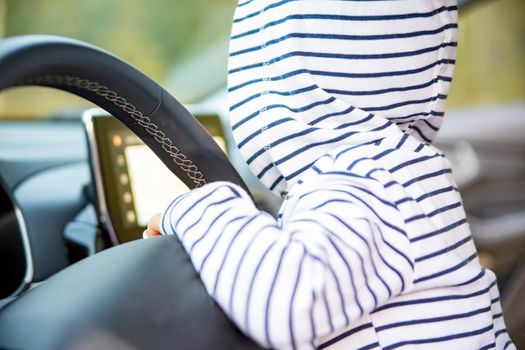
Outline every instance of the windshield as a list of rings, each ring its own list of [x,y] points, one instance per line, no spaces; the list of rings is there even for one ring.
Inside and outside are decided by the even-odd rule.
[[[229,32],[236,0],[98,0],[82,1],[60,0],[0,0],[0,34],[7,36],[41,33],[67,36],[86,41],[112,52],[136,66],[162,85],[183,103],[194,103],[225,88],[226,81],[226,70]],[[522,101],[525,97],[525,67],[522,63],[525,56],[523,37],[525,33],[525,2],[518,0],[503,0],[499,1],[481,1],[460,10],[458,59],[454,81],[449,99],[449,107],[454,107]],[[47,117],[65,110],[78,110],[90,105],[80,99],[67,94],[42,88],[22,88],[2,94],[0,98],[0,118],[34,118]]]
[[[66,36],[85,41],[106,49],[134,65],[165,87],[183,102],[194,102],[222,88],[226,83],[226,70],[229,32],[235,4],[235,0],[155,0],[100,0],[82,1],[60,0],[0,0],[0,33],[5,36],[41,33]],[[22,117],[44,117],[54,112],[75,107],[90,106],[86,102],[67,94],[40,88],[23,88],[3,94],[0,115],[5,118]]]

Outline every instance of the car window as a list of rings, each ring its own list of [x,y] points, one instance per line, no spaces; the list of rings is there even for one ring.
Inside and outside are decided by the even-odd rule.
[[[457,61],[454,79],[448,101],[449,107],[496,104],[524,100],[525,96],[525,47],[523,43],[525,35],[525,2],[521,0],[501,0],[497,1],[476,1],[460,10],[459,25],[459,44],[457,54]]]
[[[88,1],[68,0],[0,0],[0,33],[6,36],[41,33],[66,36],[86,41],[114,53],[137,67],[162,85],[184,102],[193,102],[224,87],[225,83],[229,31],[235,5],[235,0],[92,0]],[[5,118],[46,116],[54,111],[88,105],[80,99],[41,88],[23,88],[3,94],[0,115]]]
[[[89,42],[115,53],[136,66],[161,84],[183,102],[195,102],[225,87],[228,43],[230,24],[236,0],[93,0],[89,1],[53,0],[0,0],[0,33],[7,36],[35,33],[42,33],[68,36]],[[460,10],[458,61],[449,102],[450,107],[467,106],[521,100],[525,99],[525,67],[522,63],[525,56],[525,47],[522,43],[525,32],[525,2],[518,0],[500,0],[496,1],[476,1]],[[44,117],[54,112],[88,105],[80,99],[65,94],[40,88],[25,88],[3,94],[0,106],[0,118],[31,117]],[[459,1],[463,4],[470,1]]]

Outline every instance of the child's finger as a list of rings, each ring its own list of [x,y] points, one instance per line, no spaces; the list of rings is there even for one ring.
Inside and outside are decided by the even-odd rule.
[[[148,238],[161,235],[160,224],[161,214],[159,213],[152,217],[148,223],[147,230],[145,230],[143,234],[143,238]]]

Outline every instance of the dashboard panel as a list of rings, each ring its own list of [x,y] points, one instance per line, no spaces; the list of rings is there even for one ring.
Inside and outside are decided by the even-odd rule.
[[[68,253],[62,233],[65,226],[88,201],[83,192],[85,187],[90,181],[85,140],[82,123],[77,120],[47,120],[43,121],[3,121],[0,125],[0,175],[6,191],[19,211],[17,230],[1,231],[3,236],[7,232],[15,232],[20,237],[20,227],[23,227],[26,248],[22,239],[18,239],[16,250],[25,249],[24,280],[20,280],[19,272],[17,279],[18,283],[26,284],[41,281],[70,264]],[[13,266],[14,262],[9,264],[11,269],[19,269],[22,263],[18,262]],[[7,214],[13,220],[13,214]]]
[[[0,121],[0,176],[3,188],[0,192],[0,278],[5,287],[0,293],[0,300],[16,289],[20,290],[42,281],[82,258],[96,253],[111,245],[101,225],[95,206],[97,196],[93,188],[85,131],[80,111],[75,119],[32,121]],[[474,237],[484,264],[494,270],[498,276],[509,330],[516,332],[525,324],[525,311],[522,299],[525,294],[525,261],[522,256],[525,249],[525,142],[522,136],[525,125],[525,104],[515,104],[502,107],[483,107],[450,113],[436,144],[449,158],[462,194]],[[260,207],[274,213],[281,200],[267,192],[249,171],[232,145],[231,134],[224,135],[230,157],[252,191]],[[131,147],[137,146],[132,139]]]
[[[10,261],[5,260],[6,271],[0,270],[0,281],[8,281],[20,291],[40,282],[77,261],[111,246],[117,242],[110,242],[107,225],[101,225],[100,213],[97,209],[98,197],[92,177],[85,126],[82,120],[83,111],[79,111],[74,117],[42,120],[4,120],[0,122],[0,179],[6,189],[2,192],[11,197],[12,201],[2,200],[3,205],[0,211],[0,231],[0,243],[9,241]],[[218,136],[226,151],[250,188],[259,206],[274,214],[281,200],[265,189],[251,173],[232,144],[232,136],[224,127],[224,117],[213,109],[194,107],[192,111],[204,121],[208,120],[206,127],[212,135]],[[108,117],[107,122],[112,125],[117,125],[122,137],[128,137],[131,152],[126,158],[143,156],[145,147],[115,119]],[[139,238],[149,212],[134,206],[135,223],[129,227],[125,241]],[[6,286],[6,292],[0,295],[0,299],[6,296],[16,288]],[[114,202],[124,202],[119,198],[114,198]],[[137,167],[143,166],[140,162],[134,162]],[[14,206],[20,211],[15,215]],[[142,181],[136,178],[136,184]]]
[[[97,199],[96,204],[99,220],[109,235],[113,244],[123,243],[142,238],[142,234],[152,216],[163,211],[173,199],[190,190],[185,184],[167,168],[165,164],[134,134],[121,122],[103,110],[93,109],[85,112],[83,118],[86,128],[89,145],[89,156]],[[228,149],[224,129],[218,115],[211,113],[199,113],[196,117],[225,153]]]

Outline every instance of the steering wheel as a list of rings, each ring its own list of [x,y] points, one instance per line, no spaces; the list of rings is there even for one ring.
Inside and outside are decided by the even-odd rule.
[[[132,242],[109,249],[81,261],[54,275],[41,285],[30,290],[0,310],[0,348],[35,349],[207,349],[213,348],[242,349],[258,349],[254,343],[239,332],[207,294],[180,242],[171,236],[149,240]],[[230,181],[247,189],[241,178],[224,154],[205,130],[181,104],[161,87],[135,68],[110,53],[85,43],[61,37],[37,35],[8,38],[0,42],[0,91],[12,87],[33,85],[50,87],[69,92],[84,98],[104,109],[124,123],[191,189],[215,181]]]

